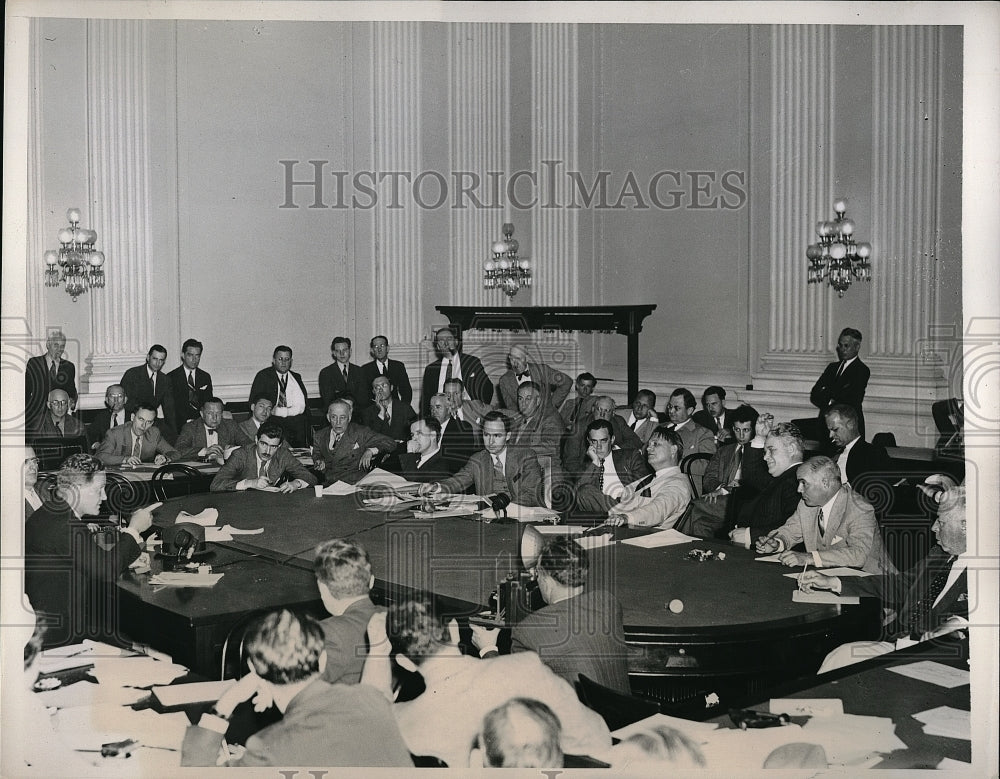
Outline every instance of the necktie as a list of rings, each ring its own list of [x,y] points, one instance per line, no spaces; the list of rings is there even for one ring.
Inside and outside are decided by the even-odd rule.
[[[570,415],[570,422],[575,422],[578,416],[583,400],[583,398],[577,398],[574,404],[573,409]]]
[[[390,404],[386,403],[383,407],[384,420],[387,425],[391,423],[391,413]]]
[[[821,537],[825,535],[826,529],[826,523],[822,507],[818,512],[817,516],[817,520],[819,532]]]
[[[339,443],[342,437],[342,434],[337,434],[335,433],[333,437],[333,441],[330,449],[335,449]]]
[[[635,431],[637,430],[644,420],[636,418],[631,428]]]
[[[282,407],[288,407],[286,395],[288,378],[286,373],[285,375],[279,377],[279,383],[280,387],[279,392],[277,406]]]
[[[258,474],[259,478],[267,479],[267,467],[269,461],[265,460],[261,460]]]
[[[845,361],[841,361],[836,376],[837,378],[841,377],[842,374],[846,365]]]
[[[60,436],[62,436],[63,435],[63,431],[62,422],[57,421],[55,424],[57,430]]]
[[[598,487],[603,491],[604,486],[605,466],[605,461],[602,459],[599,465],[598,470]]]
[[[918,600],[913,609],[906,627],[909,633],[910,638],[914,640],[920,640],[922,634],[933,627],[926,623],[929,612],[934,603],[943,590],[949,576],[956,556],[950,556],[931,581],[927,593]]]
[[[635,484],[634,493],[642,496],[648,498],[652,497],[651,490],[647,487],[655,477],[655,474],[650,474],[644,477]]]
[[[111,423],[111,427],[116,427],[118,424],[118,417],[117,413],[114,413],[112,417]]]
[[[141,459],[141,437],[136,436],[132,452],[132,456],[137,459]]]
[[[156,372],[150,373],[150,382],[151,384],[153,397],[155,398],[156,390]]]
[[[730,484],[734,486],[737,484],[741,465],[743,450],[743,445],[741,444],[736,447],[736,454],[734,460],[734,466],[731,473]]]
[[[452,360],[448,358],[445,358],[446,363],[445,384],[453,378],[452,369]]]
[[[53,383],[57,381],[58,371],[58,366],[57,361],[53,360],[50,366],[50,378]]]
[[[189,405],[196,409],[197,406],[197,395],[193,372],[188,372],[188,397]]]
[[[384,363],[378,362],[377,364],[379,369],[379,373],[382,375],[386,375],[386,366]]]
[[[342,373],[345,384],[346,384],[348,377],[348,371],[347,366],[343,366],[342,369]]]
[[[506,493],[508,491],[506,479],[503,468],[503,466],[498,455],[494,455],[494,461],[493,465],[494,477],[493,492],[502,492]]]

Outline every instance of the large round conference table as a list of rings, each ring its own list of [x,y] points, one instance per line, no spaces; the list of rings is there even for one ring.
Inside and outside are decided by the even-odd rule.
[[[520,569],[519,549],[522,524],[481,521],[473,517],[416,518],[411,512],[366,511],[357,496],[316,496],[312,489],[289,494],[246,492],[197,494],[168,500],[153,513],[156,527],[173,526],[182,510],[194,515],[209,507],[218,509],[217,525],[262,532],[208,545],[213,572],[225,574],[214,587],[160,587],[149,584],[149,574],[127,573],[119,582],[122,629],[208,677],[220,673],[222,647],[231,630],[262,611],[285,606],[323,614],[312,570],[314,547],[333,537],[353,539],[368,551],[376,578],[375,599],[386,602],[404,597],[412,590],[430,590],[449,613],[461,619],[483,610],[500,580]],[[727,699],[754,694],[766,685],[814,672],[824,654],[842,641],[875,636],[878,616],[865,600],[860,606],[796,603],[791,598],[797,584],[783,565],[756,561],[752,552],[708,540],[649,549],[620,543],[622,539],[591,551],[590,587],[613,591],[623,606],[632,690],[669,702],[697,700],[714,692]],[[692,548],[725,553],[725,560],[694,561],[687,557]],[[676,599],[684,605],[678,613],[668,607]],[[154,575],[162,562],[153,560]]]

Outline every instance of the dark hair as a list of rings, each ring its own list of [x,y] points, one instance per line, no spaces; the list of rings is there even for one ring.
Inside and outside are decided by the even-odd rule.
[[[369,592],[372,572],[371,562],[367,551],[360,545],[352,541],[336,538],[321,543],[315,548],[314,572],[318,580],[327,586],[334,597],[343,598],[364,595]]]
[[[194,347],[198,349],[203,351],[204,348],[202,342],[199,341],[193,338],[188,338],[182,345],[182,353],[186,351],[190,347]]]
[[[585,584],[589,567],[589,560],[586,550],[576,541],[566,536],[557,536],[546,543],[540,554],[538,566],[559,583],[568,587],[579,587]]]
[[[138,403],[133,411],[133,415],[140,410],[144,410],[153,412],[156,416],[158,409],[158,407],[150,401],[143,401]]]
[[[679,462],[684,448],[684,444],[678,433],[666,425],[658,425],[651,434],[651,438],[658,438],[666,441],[671,446],[675,448],[675,459]]]
[[[251,399],[250,403],[250,407],[255,406],[260,400],[265,400],[271,403],[272,407],[274,406],[274,401],[269,395],[261,393],[255,396]]]
[[[740,423],[750,422],[754,428],[759,418],[759,414],[754,407],[744,404],[734,409],[732,418],[734,422],[742,422]]]
[[[163,346],[159,344],[153,344],[149,349],[147,353],[147,357],[151,355],[155,352],[161,352],[166,356],[168,354],[167,349]]]
[[[609,420],[601,419],[596,419],[587,424],[585,431],[585,440],[588,433],[598,430],[606,430],[611,438],[612,440],[614,437],[614,429],[613,425]]]
[[[325,647],[323,627],[314,618],[285,609],[267,613],[247,633],[245,645],[248,661],[260,678],[277,685],[286,685],[301,681],[319,673],[319,658]]]
[[[465,387],[464,383],[462,379],[457,377],[453,377],[444,382],[444,386],[447,386],[449,384],[458,384],[461,390],[464,392]]]
[[[840,336],[848,336],[860,342],[864,341],[861,331],[850,327],[846,327],[841,331]]]
[[[648,389],[640,389],[637,393],[633,401],[638,398],[644,396],[649,398],[650,404],[651,407],[655,407],[657,396],[652,390]]]
[[[719,386],[713,385],[706,388],[702,396],[703,401],[710,395],[715,394],[723,401],[726,397],[726,390]]]
[[[280,352],[287,352],[292,357],[293,352],[290,346],[284,345],[280,345],[274,348],[272,355],[272,358],[276,356]]]
[[[370,349],[374,347],[374,341],[380,338],[385,340],[387,347],[389,343],[388,338],[384,335],[376,335],[370,339]]]
[[[482,426],[484,429],[486,423],[491,422],[500,421],[504,424],[505,432],[509,433],[511,430],[511,419],[497,410],[492,410],[486,414],[482,422]]]
[[[451,642],[448,627],[438,613],[429,594],[425,592],[419,592],[413,599],[391,603],[387,610],[386,631],[394,652],[405,655],[417,665],[438,652],[442,648]]]
[[[211,403],[218,404],[224,408],[225,408],[225,403],[219,397],[213,396],[203,402],[201,407],[204,408],[204,406]]]
[[[441,424],[436,418],[430,415],[428,415],[423,417],[419,420],[434,432],[437,437],[439,438],[441,434]]]
[[[590,372],[584,372],[579,374],[576,378],[577,382],[583,381],[592,382],[596,388],[597,380]]]
[[[261,425],[258,430],[256,435],[257,441],[263,437],[277,438],[280,443],[284,441],[285,435],[284,429],[279,423],[268,421]]]
[[[460,351],[462,343],[460,329],[454,325],[450,325],[439,328],[435,331],[434,340],[436,343],[440,336],[443,332],[447,332],[453,336]]]
[[[550,707],[537,700],[526,698],[513,698],[488,712],[484,718],[480,741],[485,754],[487,765],[491,767],[529,767],[546,768],[563,767],[563,755],[560,744],[561,734],[561,723]],[[538,727],[526,730],[523,722],[525,718]],[[512,717],[523,721],[511,723]]]
[[[352,348],[352,343],[350,338],[342,336],[338,336],[333,339],[330,347],[332,352],[339,343],[344,343],[349,347],[347,348]]]
[[[686,408],[695,408],[697,404],[694,395],[686,388],[677,388],[671,393],[670,397],[671,399],[678,396],[684,397],[683,398]]]

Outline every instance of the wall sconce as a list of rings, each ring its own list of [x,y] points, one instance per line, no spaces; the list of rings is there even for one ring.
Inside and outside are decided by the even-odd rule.
[[[805,253],[810,263],[808,271],[808,284],[821,283],[825,280],[836,290],[841,299],[853,280],[871,281],[870,256],[873,248],[869,242],[856,243],[854,238],[855,222],[846,217],[846,199],[840,198],[833,205],[836,216],[835,221],[818,221],[816,230],[820,239],[818,243],[809,245]]]
[[[512,223],[504,223],[502,227],[503,238],[492,245],[492,258],[484,262],[484,289],[501,288],[508,297],[513,298],[521,287],[530,287],[532,282],[531,265],[529,260],[518,256],[519,242],[512,238],[515,229]]]

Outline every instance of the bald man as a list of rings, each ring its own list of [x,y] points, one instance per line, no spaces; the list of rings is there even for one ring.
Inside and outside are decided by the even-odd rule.
[[[86,436],[86,429],[83,423],[68,414],[71,400],[69,394],[63,389],[54,389],[49,392],[46,405],[46,410],[41,417],[34,431],[35,437],[50,439],[72,439]]]
[[[516,410],[518,406],[518,386],[530,381],[538,385],[541,390],[543,406],[554,413],[561,407],[573,386],[573,381],[568,375],[539,362],[529,360],[528,345],[515,344],[510,346],[507,359],[509,368],[500,378],[498,385],[500,399],[499,404],[501,408]]]

